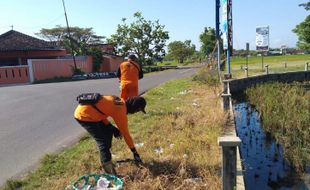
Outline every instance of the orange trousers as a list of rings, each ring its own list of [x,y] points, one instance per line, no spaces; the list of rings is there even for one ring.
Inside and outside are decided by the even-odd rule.
[[[138,86],[139,85],[130,83],[128,84],[121,84],[120,89],[120,97],[124,100],[125,100],[130,97],[138,96]]]

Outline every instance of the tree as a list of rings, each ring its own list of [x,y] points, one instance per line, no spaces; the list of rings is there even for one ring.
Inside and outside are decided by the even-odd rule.
[[[102,62],[103,54],[102,50],[98,48],[94,47],[93,47],[89,49],[89,53],[93,58],[93,66],[92,70],[95,72],[98,72],[100,70],[100,66]]]
[[[49,29],[42,28],[39,33],[35,33],[44,39],[48,39],[47,40],[56,42],[60,45],[64,46],[69,52],[71,52],[71,48],[70,43],[72,43],[73,49],[75,55],[86,55],[88,50],[88,46],[94,44],[103,43],[102,39],[106,38],[103,36],[99,36],[95,35],[95,33],[92,28],[90,28],[70,27],[70,35],[68,35],[66,26],[65,28],[59,25],[58,24],[55,28]]]
[[[204,53],[205,55],[209,55],[214,49],[216,45],[216,38],[215,29],[210,27],[205,27],[203,33],[201,33],[199,37],[202,44],[200,51]]]
[[[310,10],[310,2],[306,2],[308,3],[303,3],[298,6],[303,6],[307,11]]]
[[[297,46],[301,49],[308,50],[310,50],[310,15],[308,16],[307,16],[305,20],[296,26],[292,31],[297,34],[298,38]],[[306,10],[310,10],[310,2],[307,3],[299,5],[302,6],[304,6]]]
[[[134,15],[135,21],[130,24],[126,24],[126,18],[122,18],[122,24],[119,24],[116,33],[112,35],[108,42],[112,44],[116,47],[117,54],[121,56],[127,56],[130,54],[136,54],[140,63],[143,64],[152,64],[154,60],[159,60],[166,54],[164,49],[166,40],[170,39],[169,38],[168,32],[164,30],[164,26],[159,24],[159,19],[154,22],[149,20],[145,20],[140,12],[136,12]]]
[[[180,41],[176,41],[169,43],[168,48],[168,52],[170,56],[177,60],[178,60],[179,63],[183,63],[186,58],[193,55],[195,52],[195,45],[191,44],[191,42],[190,40],[186,40],[185,42]]]

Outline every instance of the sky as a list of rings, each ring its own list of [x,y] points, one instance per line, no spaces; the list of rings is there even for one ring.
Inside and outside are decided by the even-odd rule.
[[[127,18],[127,23],[131,23],[134,20],[133,15],[138,10],[146,20],[154,21],[159,20],[160,24],[165,26],[165,28],[169,33],[170,38],[167,43],[178,40],[179,41],[191,40],[196,46],[197,51],[200,48],[199,35],[203,32],[205,27],[211,27],[215,28],[215,0],[64,0],[69,23],[70,26],[87,27],[91,27],[97,35],[108,37],[116,33],[117,25],[121,23],[122,18]],[[246,43],[250,43],[250,49],[255,50],[255,43],[256,27],[268,25],[270,28],[270,48],[276,48],[285,45],[289,47],[296,47],[297,35],[291,31],[310,14],[304,8],[297,5],[307,2],[307,0],[232,0],[233,12],[233,39],[234,49],[245,49]],[[14,30],[36,37],[35,33],[39,32],[43,28],[52,28],[57,25],[66,26],[62,0],[0,0],[0,34],[4,33],[12,29],[12,25]]]

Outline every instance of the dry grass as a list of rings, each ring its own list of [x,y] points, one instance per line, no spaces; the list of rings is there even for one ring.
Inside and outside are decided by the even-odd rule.
[[[149,128],[147,133],[141,138],[145,140],[144,146],[139,149],[144,160],[145,164],[141,167],[132,167],[129,172],[122,167],[118,168],[120,174],[126,176],[124,179],[125,185],[125,189],[191,189],[221,189],[220,172],[220,151],[216,142],[221,130],[223,115],[219,108],[219,103],[213,92],[208,88],[203,88],[197,84],[189,90],[189,95],[180,97],[174,96],[174,101],[179,101],[178,98],[181,98],[180,104],[173,110],[161,115],[160,120],[156,120]],[[152,112],[151,116],[162,112]],[[162,153],[156,153],[155,150],[162,150]],[[127,164],[124,168],[128,169]]]
[[[113,140],[113,146],[112,150],[114,162],[121,161],[125,161],[117,164],[116,170],[121,177],[124,183],[124,189],[137,190],[146,189],[150,190],[171,189],[211,189],[221,189],[220,171],[221,153],[220,148],[217,144],[217,137],[221,134],[224,123],[224,114],[222,111],[219,98],[213,90],[206,85],[199,84],[190,79],[171,81],[154,89],[147,93],[146,98],[148,103],[147,108],[148,114],[137,114],[129,116],[129,123],[130,129],[136,144],[141,144],[137,149],[144,163],[138,166],[127,160],[132,158],[131,152],[127,147],[123,140]],[[41,168],[21,181],[10,181],[5,189],[16,189],[17,185],[21,189],[64,189],[71,183],[78,179],[78,177],[93,172],[100,173],[99,154],[94,141],[86,135],[79,144],[64,152],[58,155],[47,155],[43,160]]]

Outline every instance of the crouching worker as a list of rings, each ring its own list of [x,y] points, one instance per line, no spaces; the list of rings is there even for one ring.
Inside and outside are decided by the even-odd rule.
[[[116,172],[113,165],[111,155],[110,149],[112,144],[112,136],[119,138],[125,137],[123,138],[130,149],[133,155],[135,162],[142,162],[140,157],[134,146],[133,140],[129,132],[128,127],[128,123],[127,114],[132,114],[141,111],[145,114],[146,100],[142,97],[133,97],[129,98],[125,101],[115,96],[103,96],[98,93],[89,93],[85,94],[82,94],[76,98],[79,102],[79,104],[75,110],[74,115],[75,118],[82,127],[93,137],[96,142],[99,149],[101,163],[104,171],[109,174],[116,175]],[[109,122],[108,117],[111,117],[115,123],[117,127],[114,126]]]

